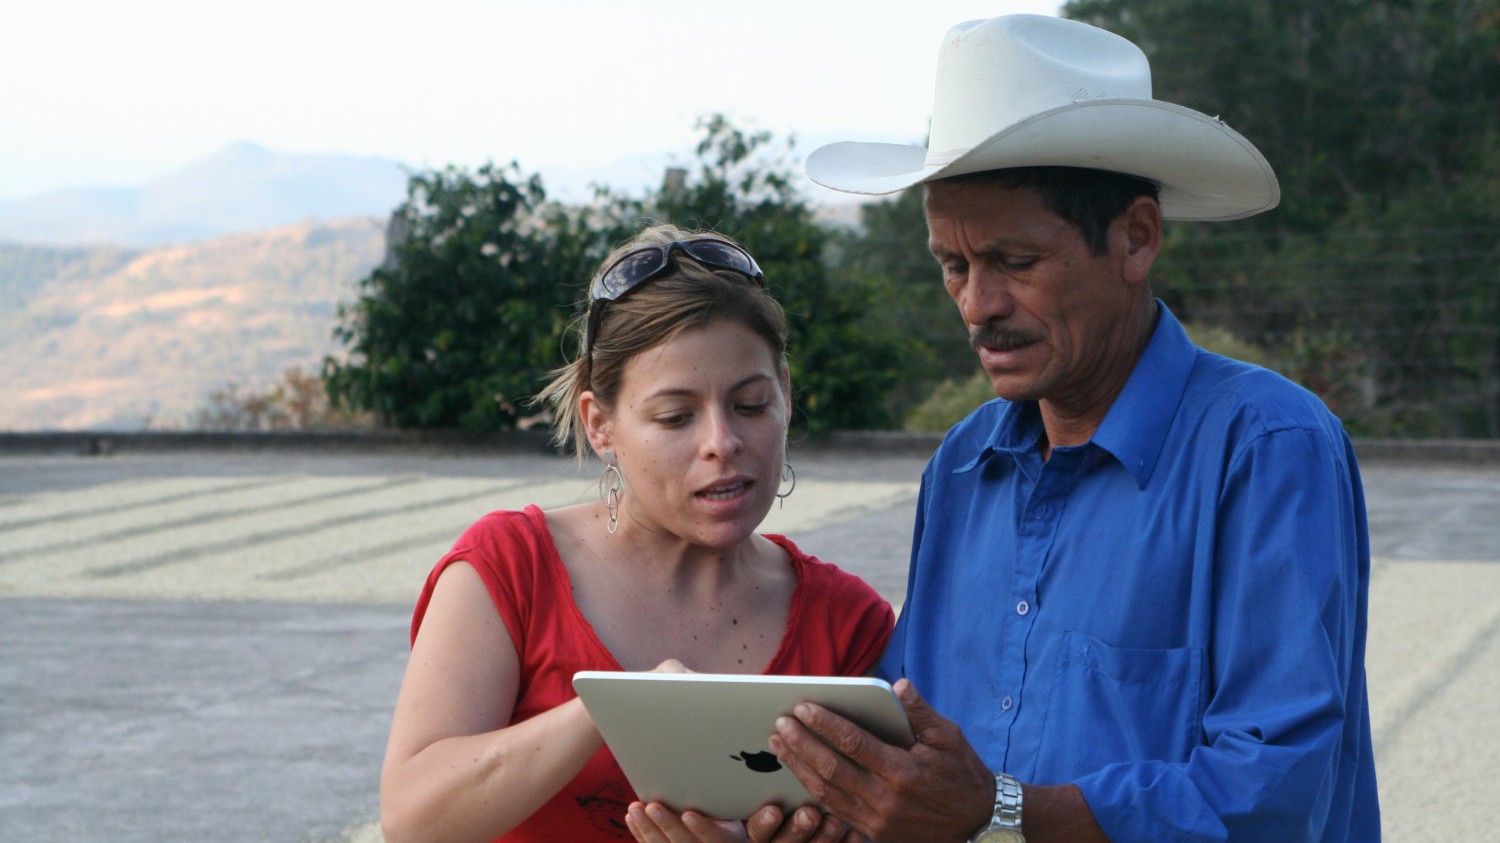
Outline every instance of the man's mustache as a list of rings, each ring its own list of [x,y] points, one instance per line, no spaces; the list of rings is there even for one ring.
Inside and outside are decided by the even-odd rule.
[[[970,345],[976,352],[983,348],[1005,351],[1024,345],[1040,341],[1043,337],[1036,334],[1011,328],[996,322],[990,322],[970,332]]]

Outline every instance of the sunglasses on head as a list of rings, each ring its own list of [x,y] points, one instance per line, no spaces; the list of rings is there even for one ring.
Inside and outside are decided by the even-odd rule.
[[[614,301],[637,287],[666,273],[669,267],[671,251],[680,251],[700,264],[714,268],[735,271],[764,286],[764,274],[751,255],[742,248],[725,240],[711,237],[700,237],[644,247],[627,252],[607,267],[591,286],[590,301]]]
[[[590,361],[604,303],[617,300],[633,290],[669,272],[671,252],[679,251],[703,266],[737,272],[764,288],[766,284],[764,274],[752,256],[738,245],[713,237],[698,237],[639,248],[620,256],[599,275],[590,287],[586,340],[586,353]]]

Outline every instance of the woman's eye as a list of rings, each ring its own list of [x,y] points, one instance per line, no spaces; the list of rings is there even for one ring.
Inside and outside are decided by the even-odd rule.
[[[667,427],[680,427],[686,423],[688,419],[688,415],[684,413],[679,413],[656,417],[657,423]]]
[[[758,415],[766,412],[769,406],[769,402],[761,402],[757,403],[741,404],[736,408],[743,415]]]

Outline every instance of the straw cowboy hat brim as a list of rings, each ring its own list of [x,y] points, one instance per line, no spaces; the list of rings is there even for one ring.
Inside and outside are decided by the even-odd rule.
[[[1218,119],[1181,106],[1151,98],[1149,68],[1138,47],[1114,34],[1074,21],[1030,15],[1014,15],[962,24],[950,31],[941,53],[932,127],[932,149],[889,143],[840,142],[818,148],[804,164],[810,179],[829,188],[851,193],[884,194],[936,179],[996,169],[1041,166],[1062,166],[1108,170],[1147,179],[1159,185],[1162,214],[1170,220],[1234,220],[1270,209],[1279,202],[1279,187],[1273,170],[1253,144]]]
[[[1239,219],[1273,208],[1279,202],[1279,186],[1272,170],[1252,144],[1219,121],[1195,111],[1161,101],[1104,100],[1063,107],[1033,116],[1005,129],[943,167],[927,167],[925,148],[889,143],[838,142],[816,149],[805,162],[810,179],[827,187],[851,193],[888,194],[931,180],[996,169],[1038,166],[1066,166],[1113,171],[1151,180],[1160,186],[1160,203],[1166,219],[1216,221]],[[1101,126],[1109,127],[1107,144],[1097,141]]]

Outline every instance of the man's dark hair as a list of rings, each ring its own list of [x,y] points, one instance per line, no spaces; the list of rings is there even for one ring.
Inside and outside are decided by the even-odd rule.
[[[1151,181],[1110,171],[1058,166],[1042,166],[1001,169],[955,176],[942,181],[967,185],[995,185],[1009,189],[1027,188],[1037,191],[1051,212],[1074,225],[1080,232],[1094,255],[1104,255],[1108,250],[1107,233],[1110,223],[1127,209],[1136,197],[1144,195],[1159,201],[1159,187]]]

